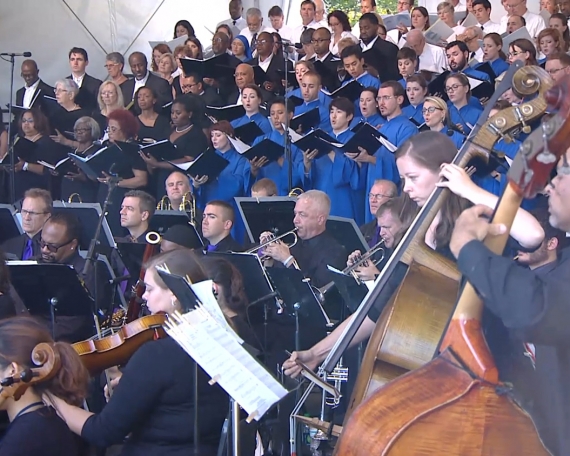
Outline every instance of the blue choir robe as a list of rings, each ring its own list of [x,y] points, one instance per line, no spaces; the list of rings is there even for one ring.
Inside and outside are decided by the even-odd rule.
[[[263,178],[268,178],[275,182],[280,196],[287,196],[289,192],[288,184],[289,180],[288,177],[289,167],[287,158],[285,156],[282,167],[276,160],[270,163],[260,169],[256,177],[251,174],[251,186],[255,182]],[[293,188],[303,186],[304,171],[303,152],[296,146],[291,143],[291,150],[293,166],[292,167],[292,180]],[[280,145],[285,146],[285,134],[281,134],[274,129],[270,134],[259,137],[253,143],[254,146],[265,139],[268,139]]]
[[[377,112],[377,113],[367,118],[363,116],[363,115],[359,117],[355,116],[349,125],[351,129],[360,123],[367,123],[378,129],[385,123],[386,123],[386,119]]]
[[[475,78],[484,81],[491,82],[491,79],[487,73],[478,70],[472,67],[468,66],[461,72],[464,74],[469,77]]]
[[[375,152],[367,151],[376,157],[376,164],[374,165],[367,163],[360,168],[360,176],[361,182],[365,182],[363,203],[367,204],[367,199],[366,195],[370,192],[375,180],[382,179],[390,180],[399,186],[400,179],[393,152],[389,151],[386,147],[382,145]],[[401,146],[404,142],[412,136],[418,133],[418,129],[405,115],[401,114],[386,122],[379,130],[388,140],[397,147]],[[366,211],[365,216],[365,222],[369,222],[373,219],[373,215]]]
[[[328,110],[329,106],[331,101],[332,101],[330,97],[327,95],[321,90],[319,93],[318,98],[322,105],[323,104],[326,108],[328,112]],[[298,87],[290,91],[286,94],[286,98],[290,98],[290,97],[294,96],[302,100],[303,100],[301,89],[301,88]]]
[[[245,229],[234,199],[234,197],[242,197],[249,196],[250,192],[250,166],[249,161],[232,148],[224,153],[218,150],[214,152],[229,161],[228,165],[215,180],[207,182],[194,190],[197,200],[198,207],[203,210],[208,202],[212,200],[222,200],[231,204],[234,208],[236,216],[234,226],[232,230],[232,235],[236,240],[240,240],[244,239]]]
[[[493,71],[497,77],[509,69],[509,63],[499,57],[491,62],[486,62],[489,63]]]
[[[403,78],[402,78],[399,80],[398,81],[402,86],[405,90],[406,88],[406,80]]]
[[[259,112],[248,118],[247,114],[235,120],[231,121],[231,124],[234,129],[241,126],[248,124],[252,121],[256,123],[263,132],[264,134],[268,134],[272,132],[272,127],[267,117]]]
[[[422,111],[424,104],[423,102],[415,107],[410,104],[402,108],[403,115],[409,119],[414,119],[420,125],[425,122]]]
[[[380,87],[380,80],[377,78],[371,75],[367,71],[355,79],[365,88],[369,87],[373,87],[377,89]],[[355,109],[354,116],[357,117],[363,116],[362,115],[359,104],[358,98],[355,102]],[[348,84],[353,79],[350,79],[343,82],[343,86]]]
[[[470,104],[465,105],[458,110],[451,102],[448,102],[448,106],[450,118],[454,125],[458,125],[456,124],[462,125],[464,133],[468,135],[476,124],[483,110],[482,107],[478,108]]]
[[[359,227],[363,222],[365,209],[363,192],[359,185],[359,175],[357,163],[345,156],[343,151],[334,148],[334,162],[329,158],[328,154],[313,160],[309,173],[304,175],[305,180],[304,185],[305,190],[316,189],[325,192],[331,200],[331,208],[330,215],[353,218]],[[342,144],[346,143],[355,133],[347,129],[337,135],[331,133],[332,137]]]
[[[440,132],[440,133],[444,134],[450,138],[453,142],[457,148],[459,150],[463,144],[466,138],[466,136],[456,131],[452,130],[449,130],[447,126],[444,126]],[[450,132],[451,131],[451,135]]]
[[[312,109],[317,108],[319,109],[320,122],[318,127],[324,131],[328,131],[331,129],[330,122],[330,118],[329,114],[328,107],[324,104],[318,99],[316,99],[308,103],[306,102],[296,107],[294,111],[294,116],[296,116],[312,110]]]

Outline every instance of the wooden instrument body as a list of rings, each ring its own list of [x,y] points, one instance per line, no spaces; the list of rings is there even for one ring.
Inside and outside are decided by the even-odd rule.
[[[111,335],[100,339],[88,340],[76,343],[72,345],[75,350],[79,355],[84,365],[91,374],[95,374],[103,371],[113,366],[125,364],[134,353],[146,342],[159,338],[165,337],[165,333],[162,326],[166,320],[166,315],[160,314],[142,317],[124,326]]]

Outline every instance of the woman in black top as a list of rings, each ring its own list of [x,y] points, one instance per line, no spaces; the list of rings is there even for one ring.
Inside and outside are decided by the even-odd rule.
[[[31,358],[34,347],[40,343],[49,343],[60,357],[61,365],[54,376],[48,380],[36,383],[25,390],[24,394],[17,400],[11,397],[0,396],[0,409],[7,411],[10,423],[5,435],[0,441],[0,456],[27,456],[31,455],[54,456],[76,456],[80,454],[77,438],[71,433],[64,422],[52,408],[46,406],[42,400],[42,394],[48,392],[55,394],[74,404],[81,404],[87,393],[88,374],[77,354],[71,346],[62,342],[54,343],[47,329],[36,320],[26,317],[16,317],[0,321],[0,379],[19,375],[25,369],[35,367]]]
[[[121,376],[108,403],[100,414],[94,414],[69,404],[65,400],[55,397],[50,400],[73,432],[81,436],[93,445],[103,447],[122,442],[125,437],[130,434],[123,448],[122,455],[185,456],[192,453],[194,401],[193,392],[193,361],[173,339],[166,337],[143,345],[130,359]],[[173,274],[188,277],[195,283],[206,279],[206,275],[194,254],[187,250],[174,250],[154,257],[145,267],[146,271],[144,281],[146,288],[143,298],[152,314],[163,312],[169,314],[175,311],[186,311],[156,272],[156,265],[166,264]],[[200,429],[201,455],[215,454],[214,448],[219,438],[222,425],[228,410],[228,398],[218,385],[209,386],[207,375],[199,368],[198,383],[198,402],[200,410]]]
[[[74,168],[75,172],[69,173],[63,176],[61,187],[61,199],[66,202],[72,194],[76,194],[80,195],[81,201],[85,203],[96,202],[99,185],[99,182],[91,180],[75,166]],[[94,141],[100,137],[100,128],[98,123],[91,117],[82,117],[75,122],[74,131],[77,147],[73,152],[74,154],[86,157],[91,156],[101,148],[100,144]]]
[[[177,153],[175,159],[170,161],[176,163],[185,163],[193,160],[205,150],[208,148],[208,140],[202,129],[202,120],[204,117],[203,103],[198,96],[191,94],[187,94],[174,100],[171,110],[171,118],[173,129],[170,134],[169,138],[170,142],[176,146]],[[144,160],[155,179],[156,197],[158,201],[165,193],[165,181],[168,176],[174,170],[174,166],[165,161],[158,161],[149,154],[141,154]]]
[[[163,115],[160,115],[156,110],[157,97],[155,91],[150,87],[144,86],[137,90],[135,97],[135,102],[140,109],[141,113],[136,117],[139,124],[138,140],[145,144],[166,139],[168,138],[171,130],[170,119]]]

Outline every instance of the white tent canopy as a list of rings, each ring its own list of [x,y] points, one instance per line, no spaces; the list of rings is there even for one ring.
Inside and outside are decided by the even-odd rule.
[[[19,1],[0,1],[0,52],[18,52],[31,51],[40,69],[40,78],[52,85],[56,80],[69,75],[68,50],[75,46],[85,48],[89,55],[88,73],[101,79],[107,77],[104,66],[106,53],[117,51],[127,56],[134,51],[140,51],[150,56],[149,41],[172,40],[175,23],[181,19],[188,19],[196,30],[196,34],[205,48],[211,41],[211,33],[220,21],[228,18],[228,0],[71,0],[17,0]],[[278,4],[287,12],[290,0],[245,0],[244,10],[252,6],[259,7],[264,15],[264,24],[268,24],[267,13],[271,6]],[[3,108],[9,100],[9,85],[10,63],[0,61],[0,102]],[[15,90],[23,85],[20,75],[20,67],[23,57],[16,57]],[[298,21],[300,0],[293,0],[292,19]]]

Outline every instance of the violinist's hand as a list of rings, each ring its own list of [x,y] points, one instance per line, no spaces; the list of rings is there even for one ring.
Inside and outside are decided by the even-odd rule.
[[[450,250],[457,259],[461,250],[467,243],[475,240],[483,241],[487,235],[499,235],[505,233],[507,229],[504,224],[498,224],[488,223],[493,213],[493,209],[483,205],[476,205],[464,211],[455,222],[455,225],[450,242]]]
[[[294,351],[291,355],[289,359],[284,362],[282,368],[285,375],[295,378],[301,374],[302,367],[296,362],[299,361],[306,365],[309,369],[314,370],[317,366],[319,361],[318,359],[311,349],[303,351]]]
[[[119,383],[122,377],[122,376],[121,372],[119,375],[111,379],[110,382],[111,389],[114,390]],[[104,389],[104,393],[106,401],[109,402],[111,395],[108,389],[108,385],[105,385]]]
[[[254,157],[250,162],[250,171],[251,173],[255,178],[258,174],[260,169],[264,166],[269,162],[267,158],[263,156],[259,158],[258,157]]]
[[[206,175],[202,176],[191,177],[192,182],[194,187],[197,188],[205,184],[208,180],[208,176]]]
[[[440,176],[446,180],[437,183],[436,186],[450,189],[456,195],[469,200],[472,201],[475,194],[484,191],[474,183],[464,169],[454,164],[442,164],[440,170]]]

